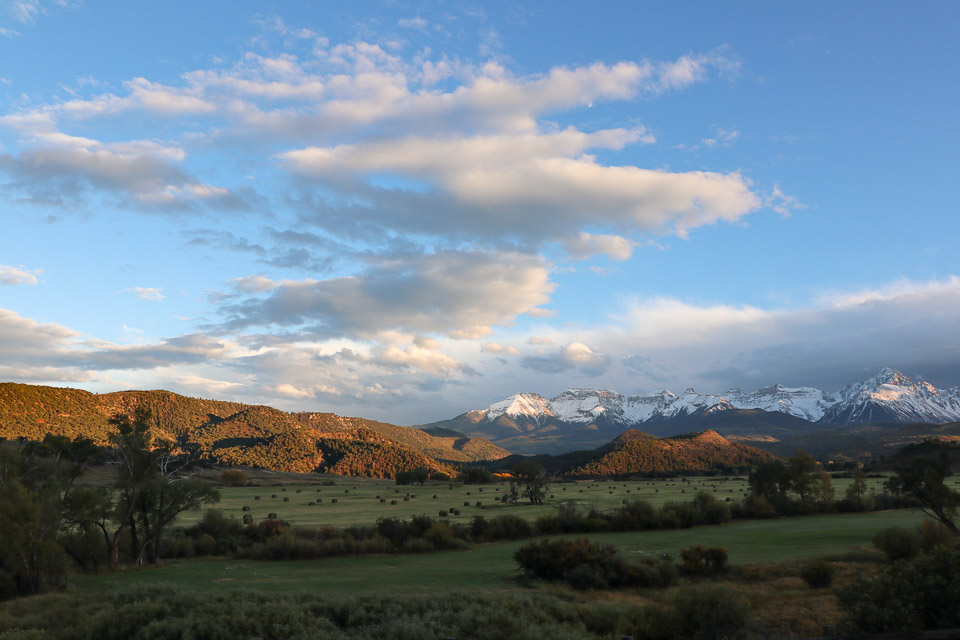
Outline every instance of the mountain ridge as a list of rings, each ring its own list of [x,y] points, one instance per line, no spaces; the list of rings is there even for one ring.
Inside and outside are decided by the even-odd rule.
[[[960,386],[941,390],[922,380],[918,381],[892,368],[883,368],[873,377],[851,384],[836,392],[829,392],[810,387],[789,387],[779,384],[769,385],[748,393],[738,389],[731,389],[721,394],[701,394],[689,387],[681,395],[662,388],[648,394],[625,395],[613,390],[573,387],[550,399],[535,393],[517,393],[484,409],[474,409],[451,419],[420,426],[435,428],[449,428],[473,436],[487,437],[513,451],[530,452],[594,445],[626,429],[642,427],[666,436],[677,425],[691,419],[728,412],[738,413],[756,411],[766,412],[773,432],[782,434],[810,432],[835,426],[873,422],[926,422],[940,424],[960,420]],[[756,428],[751,427],[751,434],[762,435]],[[776,415],[789,416],[792,420],[782,420]]]

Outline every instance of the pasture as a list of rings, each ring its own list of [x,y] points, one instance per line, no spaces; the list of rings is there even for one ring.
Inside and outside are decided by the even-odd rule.
[[[429,481],[422,485],[396,485],[393,480],[387,480],[328,476],[307,482],[290,474],[273,478],[267,474],[259,474],[252,479],[259,486],[237,487],[222,487],[220,504],[207,505],[239,519],[248,514],[257,522],[272,513],[291,524],[307,526],[328,525],[339,527],[373,523],[380,517],[408,518],[423,514],[438,518],[442,510],[452,522],[467,522],[478,514],[488,517],[504,513],[517,514],[531,520],[542,514],[552,513],[560,504],[574,504],[581,510],[611,510],[630,500],[641,499],[657,506],[669,501],[684,502],[691,500],[699,491],[707,491],[721,500],[739,501],[750,491],[746,476],[720,476],[634,480],[629,482],[609,480],[582,480],[550,484],[543,506],[532,506],[523,497],[517,506],[500,501],[510,487],[507,482],[479,485]],[[199,520],[204,509],[182,514],[178,524],[187,525]],[[836,498],[842,498],[851,480],[837,478],[833,482]],[[868,478],[868,489],[880,492],[885,478]]]
[[[97,575],[77,575],[72,580],[74,587],[83,592],[117,592],[141,585],[163,585],[207,591],[230,591],[240,589],[271,591],[305,591],[334,594],[379,594],[445,591],[449,589],[517,589],[513,579],[519,574],[512,555],[526,540],[477,545],[469,550],[418,554],[360,557],[337,557],[305,561],[258,561],[227,559],[202,559],[172,562],[156,568]],[[692,529],[553,536],[559,538],[587,537],[594,541],[612,544],[628,554],[669,553],[676,559],[681,549],[696,545],[726,547],[733,566],[762,565],[826,556],[841,557],[868,547],[878,529],[895,526],[916,527],[922,520],[921,514],[913,510],[895,510],[875,513],[821,515],[763,520],[741,520],[718,526],[696,527]]]

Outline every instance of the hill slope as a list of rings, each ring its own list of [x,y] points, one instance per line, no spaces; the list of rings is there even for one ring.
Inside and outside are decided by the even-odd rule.
[[[509,452],[485,440],[458,435],[437,437],[416,429],[356,418],[349,418],[327,413],[288,413],[269,407],[186,397],[166,391],[131,391],[97,394],[80,390],[0,382],[0,438],[40,439],[47,434],[89,437],[99,444],[106,444],[114,430],[108,420],[120,414],[131,414],[142,407],[151,410],[157,437],[180,445],[197,447],[207,459],[228,464],[244,464],[285,471],[319,471],[390,478],[397,471],[423,466],[447,472],[452,470],[445,462],[468,462],[506,457]]]

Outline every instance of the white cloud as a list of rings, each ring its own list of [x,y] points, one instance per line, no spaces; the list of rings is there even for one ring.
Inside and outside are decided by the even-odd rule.
[[[131,288],[122,290],[124,292],[131,292],[141,299],[155,302],[159,302],[165,299],[166,296],[164,296],[159,288],[152,288],[136,286]]]
[[[576,236],[568,239],[564,244],[567,250],[572,256],[578,259],[586,259],[594,255],[601,254],[606,255],[613,260],[620,261],[629,260],[637,243],[624,237],[613,235],[592,234],[580,231]]]
[[[554,374],[561,373],[574,368],[579,368],[580,372],[589,376],[594,376],[602,374],[610,361],[609,357],[581,342],[575,341],[568,344],[551,354],[526,356],[521,359],[521,366],[541,373]]]
[[[29,271],[22,268],[24,267],[15,267],[4,265],[0,265],[0,285],[16,285],[20,284],[35,285],[39,284],[37,276],[40,272],[39,270]]]
[[[398,20],[398,26],[403,28],[412,29],[420,31],[426,31],[429,23],[424,19],[420,17],[416,17],[414,18],[403,18]]]
[[[295,328],[308,334],[370,338],[387,331],[400,330],[418,333],[438,333],[468,340],[490,334],[492,326],[509,324],[517,316],[531,311],[548,301],[554,286],[550,281],[548,266],[539,258],[513,253],[443,252],[434,254],[385,259],[361,275],[323,280],[281,281],[273,286],[266,297],[251,296],[226,303],[221,311],[228,316],[224,326],[234,330],[258,326]],[[240,285],[247,293],[251,289],[245,280]]]
[[[369,204],[367,208],[352,206],[341,213],[352,220],[365,216],[396,228],[428,234],[494,234],[498,236],[565,238],[589,224],[625,229],[634,232],[676,232],[682,234],[692,228],[721,221],[735,221],[764,204],[748,180],[737,173],[690,172],[678,173],[627,166],[605,166],[581,152],[591,147],[613,149],[644,140],[644,131],[616,129],[587,134],[570,129],[554,133],[486,136],[440,139],[413,137],[331,147],[313,147],[280,154],[281,163],[296,172]],[[427,186],[427,192],[377,188],[367,177],[385,173]],[[326,207],[323,220],[335,219],[336,210]],[[623,256],[625,248],[621,242],[614,254]],[[584,243],[571,242],[574,249],[583,250]],[[610,235],[603,241],[610,246]]]
[[[490,342],[481,345],[481,351],[497,354],[518,355],[519,351],[516,347],[509,345],[505,346],[495,342]]]

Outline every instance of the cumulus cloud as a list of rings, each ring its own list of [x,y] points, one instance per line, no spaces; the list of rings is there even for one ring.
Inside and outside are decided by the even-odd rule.
[[[591,148],[617,149],[648,138],[644,130],[607,130],[589,134],[571,129],[552,133],[505,134],[438,139],[411,137],[288,151],[277,156],[282,165],[301,175],[352,197],[349,207],[326,206],[317,224],[338,224],[337,214],[356,223],[357,219],[389,223],[391,227],[431,235],[520,237],[528,239],[563,238],[576,253],[607,252],[619,259],[626,255],[629,241],[608,236],[577,235],[585,225],[623,229],[629,232],[685,232],[696,227],[722,221],[735,221],[763,205],[763,198],[753,191],[751,182],[739,174],[698,171],[678,173],[627,166],[606,166],[582,152]],[[394,176],[400,187],[381,187],[373,180],[385,174]]]
[[[13,129],[21,136],[19,154],[0,154],[0,169],[15,178],[7,189],[24,193],[23,201],[42,202],[32,194],[40,190],[59,194],[59,202],[75,202],[84,191],[93,190],[118,194],[124,203],[143,208],[182,208],[200,204],[208,206],[242,209],[248,208],[241,196],[226,189],[198,181],[179,167],[187,155],[182,147],[153,140],[132,140],[117,142],[104,142],[87,137],[69,135],[60,130],[54,113],[50,109],[0,116],[0,125]],[[48,204],[57,199],[47,196],[41,201]]]
[[[582,231],[564,243],[571,256],[580,259],[586,259],[592,256],[600,254],[608,256],[611,260],[622,261],[627,260],[631,257],[636,244],[635,242],[623,237],[614,235],[592,234]]]
[[[38,281],[37,275],[40,271],[30,271],[23,269],[23,267],[14,267],[6,265],[0,265],[0,285],[16,285],[20,284],[37,285]]]
[[[491,326],[509,324],[516,316],[526,313],[549,301],[553,289],[547,265],[539,258],[514,253],[442,252],[433,254],[385,259],[360,275],[322,280],[284,281],[275,284],[265,296],[250,296],[223,304],[224,328],[236,330],[259,326],[295,328],[313,335],[372,338],[385,331],[402,330],[418,333],[439,333],[458,338],[483,337],[491,332]],[[250,287],[245,279],[240,286]]]
[[[561,373],[577,367],[584,375],[593,376],[602,374],[610,361],[609,357],[581,342],[572,342],[552,354],[527,356],[521,359],[521,366],[543,373],[554,374]]]
[[[960,347],[953,336],[960,320],[960,277],[930,282],[902,281],[874,289],[832,294],[804,308],[786,310],[726,305],[698,306],[671,299],[634,300],[627,312],[614,318],[612,323],[581,334],[602,350],[631,354],[621,361],[630,377],[610,383],[628,390],[661,385],[667,378],[685,386],[695,384],[717,393],[732,385],[747,388],[778,382],[789,385],[808,385],[835,390],[887,365],[923,375],[941,386],[960,384],[956,362],[960,360]]]
[[[485,352],[496,354],[500,354],[515,355],[519,354],[519,350],[515,347],[510,345],[502,345],[496,342],[491,342],[481,345],[481,350]]]
[[[122,290],[124,292],[131,292],[141,299],[155,302],[159,302],[165,299],[167,297],[162,294],[160,288],[152,288],[136,286],[131,288]]]

